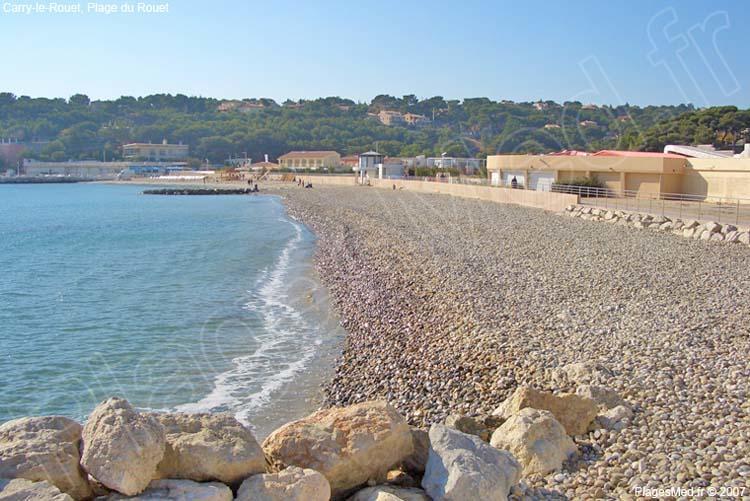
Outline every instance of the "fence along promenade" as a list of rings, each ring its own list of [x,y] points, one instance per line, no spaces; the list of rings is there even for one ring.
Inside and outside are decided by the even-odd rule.
[[[641,192],[630,190],[615,190],[582,186],[565,185],[553,184],[552,191],[559,193],[573,194],[579,196],[580,204],[611,210],[618,210],[663,216],[685,220],[692,219],[700,221],[712,221],[723,224],[731,224],[744,227],[750,226],[750,199],[694,195],[674,193],[654,192]]]

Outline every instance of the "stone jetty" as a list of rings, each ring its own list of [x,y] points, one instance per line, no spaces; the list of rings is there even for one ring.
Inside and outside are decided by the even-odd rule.
[[[443,424],[434,424],[427,429],[412,428],[398,411],[385,401],[369,401],[349,406],[324,409],[280,427],[259,444],[251,431],[228,414],[143,413],[121,398],[110,398],[96,407],[83,426],[65,417],[32,417],[9,421],[0,426],[0,500],[33,501],[40,500],[154,500],[253,501],[262,500],[323,501],[334,499],[396,501],[503,500],[524,495],[523,479],[560,472],[564,464],[575,461],[581,453],[558,418],[585,432],[602,426],[595,418],[605,408],[589,397],[577,396],[575,401],[535,390],[530,401],[528,389],[521,389],[495,412],[498,417],[479,422],[467,416],[453,416]],[[529,404],[554,407],[554,411],[532,409]],[[592,413],[579,412],[584,403],[596,410]]]
[[[251,188],[179,188],[173,188],[151,189],[142,191],[144,195],[192,195],[196,196],[205,195],[249,195],[259,193]]]
[[[523,439],[544,431],[558,438],[546,449],[558,458],[571,448],[551,419],[560,423],[579,453],[549,473],[550,458],[533,462],[538,473],[521,477],[519,491],[527,498],[622,499],[661,488],[694,489],[723,488],[750,496],[750,370],[746,359],[750,350],[749,247],[743,244],[743,229],[702,227],[697,241],[660,229],[666,222],[640,215],[641,231],[622,224],[606,224],[606,210],[599,225],[580,217],[563,217],[539,210],[447,196],[371,189],[320,186],[314,190],[280,190],[292,215],[310,226],[318,236],[317,266],[348,334],[334,377],[326,389],[328,405],[344,406],[375,399],[386,399],[414,425],[427,429],[434,423],[476,421],[463,428],[509,449],[517,461],[534,457],[523,447]],[[576,403],[571,394],[597,402],[597,415],[585,434],[559,412],[560,406]],[[492,434],[502,419],[515,421],[517,433],[505,437]],[[523,403],[544,407],[524,416],[515,414]],[[574,416],[590,416],[591,405],[577,403]],[[540,398],[522,387],[548,393],[564,399]],[[717,232],[727,241],[737,236],[738,243],[715,245]],[[702,223],[683,222],[698,231]]]

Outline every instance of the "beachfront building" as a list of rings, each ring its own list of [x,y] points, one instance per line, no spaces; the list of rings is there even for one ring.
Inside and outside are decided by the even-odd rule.
[[[348,155],[341,158],[341,164],[343,167],[350,168],[356,171],[359,163],[359,155]]]
[[[86,180],[109,180],[123,177],[152,176],[169,174],[176,172],[187,170],[187,164],[183,162],[123,162],[79,161],[57,162],[46,162],[24,159],[22,172],[27,176],[36,177],[65,177]]]
[[[130,159],[135,159],[151,161],[178,161],[187,159],[189,155],[189,146],[181,144],[169,144],[165,138],[161,144],[143,143],[134,143],[123,145],[123,158],[127,160]]]
[[[750,157],[750,144],[746,144],[743,152],[736,156],[733,150],[718,150],[712,145],[699,145],[695,146],[677,145],[666,145],[664,149],[664,153],[670,153],[692,158],[722,158],[745,157]]]
[[[487,169],[491,184],[497,186],[510,186],[515,177],[517,186],[535,190],[550,191],[554,183],[570,183],[578,179],[595,177],[611,192],[625,194],[680,194],[704,197],[720,197],[750,199],[750,158],[743,157],[715,158],[693,158],[673,153],[643,152],[604,150],[594,153],[568,151],[545,155],[493,155],[487,157]]]
[[[483,160],[476,158],[454,157],[442,156],[440,157],[428,157],[425,162],[426,166],[441,169],[455,169],[467,175],[472,175],[479,171]]]
[[[359,155],[359,163],[356,169],[357,174],[361,183],[365,183],[371,179],[399,179],[404,177],[404,163],[402,159],[398,158],[387,158],[383,155],[374,151],[369,151]]]
[[[278,160],[280,167],[286,169],[306,169],[315,170],[331,168],[338,168],[341,164],[341,158],[340,154],[334,151],[292,151],[279,157]]]

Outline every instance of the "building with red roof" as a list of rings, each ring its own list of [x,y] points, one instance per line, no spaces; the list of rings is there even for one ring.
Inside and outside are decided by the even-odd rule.
[[[592,153],[570,150],[543,155],[492,155],[487,157],[487,168],[491,184],[502,186],[515,186],[538,190],[551,190],[553,184],[574,184],[583,178],[595,178],[613,194],[649,194],[706,196],[750,200],[750,147],[745,156],[726,157],[715,154],[711,156],[703,154],[699,158],[694,147],[673,148],[664,153],[612,150],[603,150]]]

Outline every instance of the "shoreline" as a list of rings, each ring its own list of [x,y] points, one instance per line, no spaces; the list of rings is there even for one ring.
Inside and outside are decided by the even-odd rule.
[[[221,359],[209,359],[220,340],[212,338],[213,327],[204,332],[203,327],[191,343],[196,353],[191,359],[192,375],[196,382],[184,391],[168,393],[164,400],[151,396],[165,391],[154,381],[141,393],[126,385],[105,387],[105,393],[130,398],[144,410],[174,410],[187,409],[207,411],[214,404],[216,413],[221,407],[242,419],[247,413],[251,419],[246,419],[260,439],[285,422],[308,414],[321,407],[324,397],[320,388],[330,378],[343,336],[332,308],[327,308],[328,298],[314,265],[315,237],[304,224],[291,218],[277,193],[267,191],[260,195],[267,200],[261,204],[274,207],[272,217],[264,227],[272,231],[275,224],[284,234],[284,239],[275,239],[281,244],[278,257],[274,246],[273,260],[267,259],[268,267],[259,265],[250,282],[237,282],[233,287],[236,291],[236,318],[240,323],[244,317],[254,326],[257,317],[262,321],[254,332],[246,332],[244,341],[230,342]],[[39,404],[27,409],[9,406],[7,420],[30,414],[38,415],[61,414],[77,420],[83,420],[90,409],[84,401],[74,408],[46,406],[40,393]],[[246,382],[244,395],[226,386],[221,377],[231,378],[225,383],[235,384],[249,362],[258,366],[251,374],[270,374],[267,378]],[[264,291],[264,284],[280,272],[276,270],[284,246],[290,247],[285,271]],[[135,183],[101,183],[108,185],[124,185],[122,193],[132,193],[131,200],[140,192]],[[294,340],[312,338],[321,344],[304,346],[299,352],[289,348],[300,343]],[[297,243],[287,242],[286,233],[296,234],[290,226],[298,226],[300,236]],[[222,403],[222,392],[231,392],[239,405]],[[264,326],[266,315],[275,315],[277,324]],[[260,198],[251,198],[234,206],[261,203]],[[234,279],[216,275],[216,280],[223,282]],[[162,200],[162,206],[178,207],[167,200]],[[290,304],[292,308],[283,308],[274,301]],[[253,312],[244,312],[251,300]],[[277,326],[284,334],[274,335]],[[253,263],[245,264],[255,270]],[[67,196],[65,188],[60,195]],[[81,373],[82,380],[89,377]],[[105,196],[115,195],[106,191]],[[299,328],[301,335],[294,334]],[[290,317],[299,315],[299,320]]]

